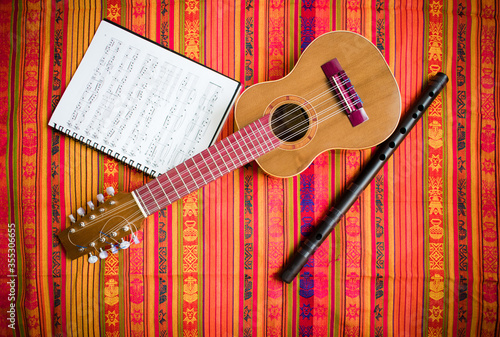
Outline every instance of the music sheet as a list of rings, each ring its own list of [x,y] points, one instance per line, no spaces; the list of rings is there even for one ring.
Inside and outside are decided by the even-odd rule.
[[[88,49],[49,121],[50,126],[153,176],[163,173],[210,146],[216,139],[240,89],[240,83],[114,24],[107,21],[102,21]]]

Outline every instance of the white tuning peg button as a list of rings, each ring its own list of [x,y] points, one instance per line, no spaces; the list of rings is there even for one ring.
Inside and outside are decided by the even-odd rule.
[[[88,201],[87,204],[91,210],[95,210],[93,209],[95,208],[93,202],[92,201]]]
[[[89,255],[88,261],[89,263],[93,263],[92,264],[97,262],[98,260],[97,256],[95,256],[91,253],[89,253],[90,257]]]
[[[126,241],[122,239],[122,241],[119,246],[121,250],[122,249],[126,249],[130,247],[130,242]]]
[[[111,247],[111,252],[114,254],[118,253],[118,249],[117,249],[116,245],[113,244]]]
[[[115,192],[114,188],[111,186],[110,186],[106,188],[106,193],[111,196],[114,196]]]
[[[133,240],[134,244],[139,244],[140,242],[140,241],[135,234],[132,234],[131,236],[132,238],[132,242]]]
[[[72,223],[76,223],[76,218],[71,214],[69,214],[68,217]]]
[[[108,253],[101,248],[100,247],[99,257],[102,259],[106,259],[108,257]]]
[[[77,210],[77,214],[83,217],[85,214],[85,210],[81,207]]]
[[[103,203],[105,200],[104,195],[102,194],[98,194],[97,197],[97,199],[99,203]]]

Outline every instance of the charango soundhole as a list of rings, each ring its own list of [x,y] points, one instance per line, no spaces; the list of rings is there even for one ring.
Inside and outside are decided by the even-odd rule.
[[[266,110],[266,114],[271,113],[271,127],[273,132],[283,143],[279,148],[290,150],[301,148],[311,141],[316,131],[317,125],[316,116],[313,107],[303,98],[295,96],[284,96],[278,98],[270,104]]]
[[[272,129],[275,135],[283,141],[288,142],[294,142],[303,138],[306,134],[309,127],[309,117],[304,109],[299,105],[291,103],[287,103],[277,107],[271,118]]]

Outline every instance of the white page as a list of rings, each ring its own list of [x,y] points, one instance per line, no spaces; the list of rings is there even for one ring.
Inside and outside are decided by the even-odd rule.
[[[240,83],[106,21],[102,21],[88,49],[49,121],[49,125],[128,164],[155,176],[164,172],[205,149],[213,143],[223,124],[240,88]]]

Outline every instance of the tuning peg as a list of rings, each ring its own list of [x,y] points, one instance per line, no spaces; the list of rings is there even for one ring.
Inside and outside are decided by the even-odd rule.
[[[103,203],[105,200],[104,195],[102,194],[98,194],[97,197],[97,199],[99,203]]]
[[[87,204],[91,210],[95,210],[93,209],[95,208],[93,202],[92,201],[88,201]]]
[[[140,241],[134,233],[131,235],[131,236],[134,243],[135,244],[139,244],[140,242]]]
[[[98,260],[97,256],[95,256],[91,253],[89,253],[89,255],[88,262],[94,264],[92,263],[96,263]]]
[[[108,257],[108,253],[101,248],[100,247],[99,257],[102,259],[106,259]]]
[[[77,214],[83,217],[85,215],[85,211],[81,206],[79,209],[78,207]]]
[[[119,246],[121,250],[122,249],[126,249],[130,247],[130,242],[126,241],[123,238],[122,241]]]
[[[115,244],[112,244],[111,247],[111,252],[114,254],[118,253],[118,250]]]
[[[76,218],[71,214],[69,214],[68,217],[72,223],[76,223]]]
[[[114,196],[115,192],[114,188],[111,186],[110,186],[106,188],[106,193],[111,196]]]

